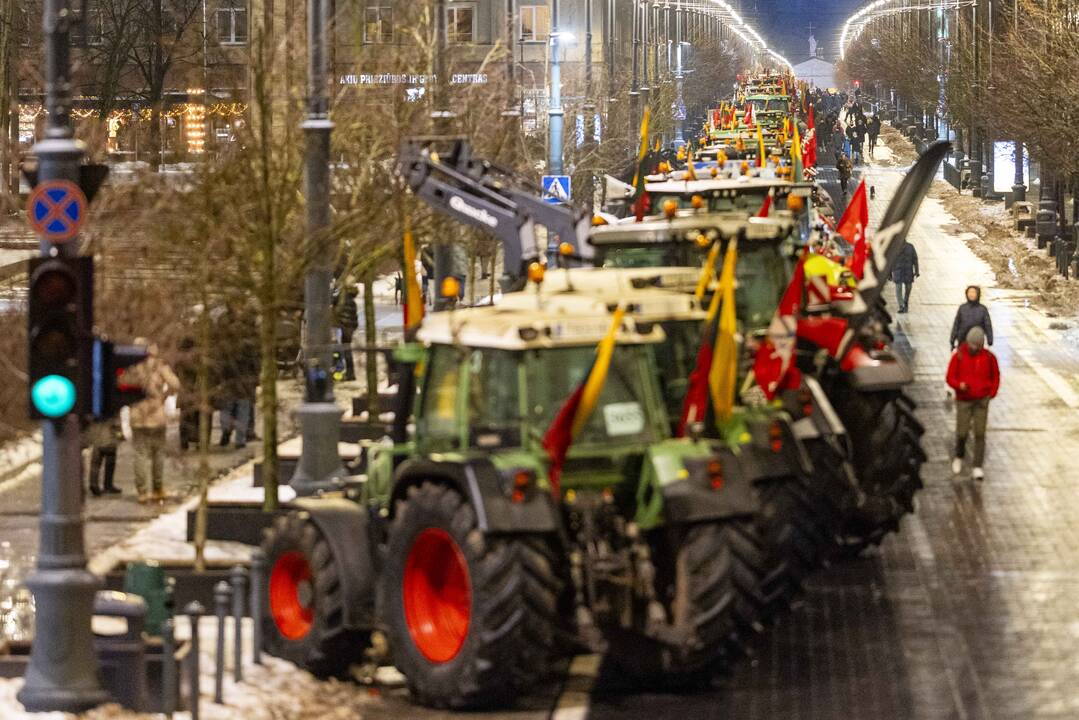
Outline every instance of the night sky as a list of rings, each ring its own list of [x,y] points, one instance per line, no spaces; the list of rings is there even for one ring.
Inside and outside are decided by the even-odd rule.
[[[809,58],[809,47],[810,23],[820,49],[827,60],[834,60],[839,33],[843,23],[856,10],[869,0],[742,0],[743,15],[762,35],[769,44],[794,64]]]

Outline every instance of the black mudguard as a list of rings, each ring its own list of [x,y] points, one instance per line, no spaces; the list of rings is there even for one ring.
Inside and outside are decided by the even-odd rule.
[[[486,533],[540,533],[555,532],[560,526],[557,513],[548,494],[534,488],[521,503],[511,502],[498,470],[489,460],[477,459],[462,462],[425,459],[409,459],[397,467],[391,504],[391,513],[396,501],[406,499],[408,487],[429,481],[449,483],[470,501],[476,514],[478,529]]]
[[[308,515],[330,547],[334,560],[338,564],[345,615],[343,623],[347,628],[369,630],[375,628],[374,611],[376,587],[376,575],[373,543],[370,532],[370,517],[364,507],[352,501],[342,498],[301,498],[292,502],[289,506]]]
[[[906,363],[896,358],[872,364],[856,365],[849,374],[850,386],[860,392],[870,393],[899,391],[913,382],[913,373]]]
[[[716,452],[723,469],[723,485],[715,490],[708,475],[707,466],[714,458],[690,458],[685,461],[688,477],[662,487],[665,520],[669,523],[688,523],[750,515],[760,511],[760,503],[751,478],[757,470],[753,453],[741,452],[737,455],[725,448]]]

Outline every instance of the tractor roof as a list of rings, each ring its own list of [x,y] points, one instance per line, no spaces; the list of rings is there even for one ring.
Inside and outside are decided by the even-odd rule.
[[[765,191],[774,188],[781,192],[785,190],[804,189],[808,192],[812,190],[812,183],[797,183],[777,178],[753,176],[742,176],[734,178],[707,178],[695,180],[675,180],[671,179],[652,182],[646,182],[646,191],[653,194],[678,194],[688,196],[696,194],[708,197],[734,197],[740,193]]]
[[[624,270],[609,268],[574,268],[567,273],[563,271],[549,271],[542,285],[518,292],[504,294],[499,301],[499,306],[534,310],[540,306],[545,312],[558,308],[584,315],[608,312],[620,303],[637,321],[656,322],[671,320],[701,320],[705,314],[700,302],[685,290],[691,278],[694,288],[700,271],[690,268],[669,268],[673,271],[690,270],[681,274],[682,283],[675,289],[663,289],[651,283],[666,274],[662,268]],[[650,277],[639,270],[652,271]]]
[[[768,218],[747,217],[740,212],[705,213],[695,212],[669,219],[659,217],[638,222],[630,222],[594,228],[588,240],[594,246],[630,244],[642,245],[646,244],[678,242],[697,243],[699,236],[704,235],[710,245],[715,239],[728,239],[732,237],[749,240],[768,240],[787,237],[794,228],[794,220],[789,214],[776,211],[776,215]]]
[[[471,308],[434,313],[425,318],[418,334],[419,340],[429,344],[457,344],[467,347],[513,350],[544,349],[557,347],[594,346],[606,335],[611,323],[611,315],[606,306],[597,304],[583,312],[581,307],[562,307],[555,305],[537,310],[534,303],[532,308],[499,306]],[[626,316],[616,337],[619,344],[637,344],[662,342],[665,337],[660,326],[638,328],[632,317]]]

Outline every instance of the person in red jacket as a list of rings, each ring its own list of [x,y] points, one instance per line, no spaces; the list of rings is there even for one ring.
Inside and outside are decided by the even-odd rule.
[[[974,327],[967,332],[966,339],[952,355],[947,372],[947,384],[956,391],[957,421],[957,435],[955,456],[952,462],[953,474],[958,475],[962,471],[968,435],[973,426],[974,442],[972,476],[976,480],[982,480],[985,476],[982,468],[985,450],[985,439],[989,402],[997,395],[1000,379],[999,367],[995,355],[985,347],[985,331],[980,327]]]

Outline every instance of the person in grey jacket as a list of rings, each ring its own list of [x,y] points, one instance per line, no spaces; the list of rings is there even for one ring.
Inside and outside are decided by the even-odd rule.
[[[905,242],[899,253],[892,271],[892,279],[896,287],[896,296],[898,307],[898,313],[908,313],[909,299],[914,280],[920,275],[918,257],[915,247],[909,242]]]
[[[966,302],[959,306],[953,324],[950,341],[950,346],[953,350],[965,339],[971,328],[980,327],[984,332],[987,343],[991,346],[993,342],[993,334],[990,314],[985,306],[980,303],[981,291],[979,286],[971,285],[966,288]]]

